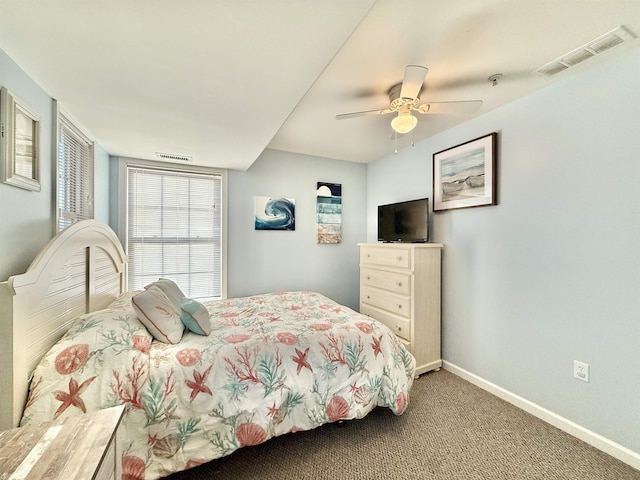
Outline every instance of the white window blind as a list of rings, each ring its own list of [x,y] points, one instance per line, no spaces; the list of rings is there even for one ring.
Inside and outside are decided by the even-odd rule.
[[[128,290],[137,290],[160,278],[168,278],[176,282],[188,298],[222,297],[222,285],[222,176],[212,174],[188,173],[133,166],[129,166],[127,178],[128,217],[127,252],[129,256],[128,279]]]
[[[58,119],[59,136],[58,141],[57,190],[58,232],[78,221],[93,218],[93,198],[94,184],[93,180],[94,164],[94,149],[93,142],[85,135],[63,114],[59,114]]]

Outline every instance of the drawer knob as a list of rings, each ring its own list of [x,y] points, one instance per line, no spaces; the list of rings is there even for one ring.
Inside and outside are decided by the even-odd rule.
[[[403,286],[402,285],[402,282],[398,281],[397,283],[396,281],[396,285],[399,287]]]
[[[369,276],[367,276],[367,280],[370,280],[372,278]]]
[[[402,305],[401,304],[397,304],[397,308],[400,309],[402,308]]]
[[[399,261],[401,261],[402,260],[402,256],[398,256],[395,258]]]
[[[369,299],[370,299],[370,295],[366,295],[366,298]]]
[[[396,326],[396,328],[395,326],[396,330],[400,332],[402,330],[400,326]]]

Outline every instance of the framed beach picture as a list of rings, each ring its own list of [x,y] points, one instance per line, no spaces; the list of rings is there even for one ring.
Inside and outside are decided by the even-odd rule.
[[[41,191],[40,181],[39,154],[40,121],[38,116],[21,101],[10,93],[6,88],[2,87],[0,91],[0,180],[5,183],[29,190]]]
[[[433,211],[440,211],[497,204],[496,185],[497,154],[496,156],[497,132],[487,135],[433,154]]]
[[[342,184],[323,182],[317,182],[316,199],[316,214],[317,236],[317,243],[322,244],[338,244],[342,242]]]

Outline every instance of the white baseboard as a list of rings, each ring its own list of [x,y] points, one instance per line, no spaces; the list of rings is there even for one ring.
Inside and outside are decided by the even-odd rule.
[[[484,379],[447,361],[443,361],[443,368],[448,371],[458,376],[529,413],[565,432],[606,453],[640,471],[640,453],[633,451],[583,427],[559,415]]]

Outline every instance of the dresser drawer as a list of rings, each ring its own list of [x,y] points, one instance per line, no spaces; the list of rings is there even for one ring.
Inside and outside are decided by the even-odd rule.
[[[411,249],[406,247],[362,247],[360,253],[360,261],[361,265],[374,265],[397,268],[408,269],[411,267]]]
[[[391,313],[407,318],[411,318],[411,301],[409,297],[399,295],[386,291],[362,285],[360,295],[361,302],[389,311]]]
[[[361,285],[370,286],[387,290],[404,295],[410,295],[411,289],[411,274],[405,273],[384,271],[380,270],[366,268],[362,268],[360,276]]]
[[[360,313],[364,314],[377,320],[386,325],[394,334],[407,342],[411,342],[411,323],[409,320],[401,318],[367,304],[361,302],[360,309]]]

